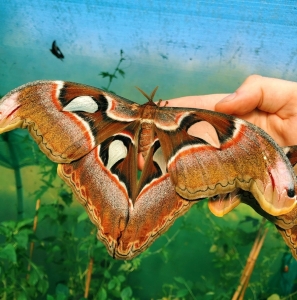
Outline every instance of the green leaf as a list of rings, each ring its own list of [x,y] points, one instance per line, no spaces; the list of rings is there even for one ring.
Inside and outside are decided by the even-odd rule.
[[[69,290],[67,286],[63,284],[59,283],[56,287],[56,294],[59,296],[59,295],[63,296],[61,295],[65,296],[69,296]],[[64,297],[61,298],[62,299],[66,299],[67,297],[62,298]],[[60,297],[58,297],[59,298],[60,300]]]
[[[178,290],[178,291],[176,295],[176,297],[183,297],[189,294],[189,291],[186,289],[182,289]]]
[[[180,277],[174,277],[174,280],[182,284],[186,285],[186,282],[184,278]]]
[[[121,274],[122,275],[118,275],[117,278],[119,281],[120,282],[124,282],[126,280],[125,276]]]
[[[77,221],[78,223],[87,219],[88,219],[88,215],[86,211],[83,212],[78,216]]]
[[[131,297],[133,292],[132,291],[131,287],[128,286],[126,287],[122,290],[120,295],[121,295],[122,300],[129,300]]]
[[[123,77],[125,77],[125,73],[122,69],[118,69],[119,74]]]
[[[115,288],[116,284],[116,283],[115,279],[111,279],[108,283],[108,289],[111,290]]]
[[[100,287],[98,294],[98,295],[97,299],[104,300],[108,299],[107,298],[107,294],[106,290],[102,287]]]
[[[103,274],[105,278],[110,279],[111,277],[110,272],[108,270],[104,270]]]
[[[50,205],[43,205],[45,206],[41,206],[38,213],[39,220],[41,220],[47,217],[52,218],[50,219],[56,220],[58,217],[57,209],[54,206]]]
[[[19,293],[16,299],[19,300],[27,300],[27,297],[25,292],[20,292],[22,293]]]
[[[61,252],[61,247],[59,245],[55,245],[51,248],[51,252],[53,253],[57,253]]]
[[[5,259],[9,262],[14,263],[16,263],[17,259],[17,257],[15,249],[12,244],[7,244],[4,248],[0,249],[0,259]]]
[[[42,279],[40,280],[39,280],[37,285],[37,289],[40,293],[45,294],[45,293],[48,289],[49,288],[49,284],[47,279]]]
[[[245,216],[245,219],[239,222],[239,224],[241,224],[247,222],[251,222],[253,227],[257,227],[259,224],[260,220],[249,216]]]
[[[277,294],[273,294],[266,299],[268,300],[280,300],[281,299],[279,295]]]
[[[102,72],[98,75],[100,76],[104,77],[102,78],[109,77],[111,74],[107,72],[106,72]]]
[[[67,296],[63,294],[59,294],[61,293],[57,294],[56,300],[68,300],[68,296]]]
[[[209,252],[212,253],[219,251],[218,250],[218,249],[217,245],[213,244],[210,248]]]
[[[18,222],[16,225],[16,229],[19,230],[22,228],[26,227],[27,228],[32,228],[33,224],[33,218],[29,218],[31,219],[26,219]]]
[[[37,191],[36,189],[36,192],[34,194],[35,198],[38,199],[42,197],[45,192],[50,188],[47,186],[42,185],[42,187],[41,185]]]
[[[6,228],[8,228],[12,230],[16,227],[16,222],[14,221],[5,221],[0,224]]]
[[[30,271],[29,279],[28,281],[31,286],[36,286],[34,285],[38,282],[39,276],[35,269],[32,269],[31,273]]]
[[[68,206],[70,206],[73,201],[72,195],[73,194],[68,192],[64,189],[62,189],[60,193],[59,194],[59,195],[64,203]]]
[[[16,241],[18,245],[17,246],[24,249],[27,249],[29,237],[29,234],[31,234],[31,230],[23,230],[21,231],[17,234],[15,236]]]

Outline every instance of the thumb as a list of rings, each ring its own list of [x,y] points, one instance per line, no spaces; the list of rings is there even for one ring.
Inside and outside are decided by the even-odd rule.
[[[234,115],[238,115],[238,116],[247,114],[257,108],[261,107],[263,98],[262,89],[260,84],[262,77],[257,75],[253,75],[248,77],[244,82],[234,93],[230,94],[217,103],[214,110],[221,112]]]

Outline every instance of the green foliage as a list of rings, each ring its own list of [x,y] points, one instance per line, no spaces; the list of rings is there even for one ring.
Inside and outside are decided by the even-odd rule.
[[[198,209],[195,213],[199,219],[202,228],[207,228],[206,231],[201,232],[211,243],[208,254],[212,256],[213,267],[216,269],[215,276],[206,277],[199,272],[193,279],[189,280],[183,277],[174,277],[174,280],[170,283],[163,284],[163,296],[162,300],[185,299],[219,300],[224,299],[231,299],[239,283],[239,279],[246,263],[248,255],[257,234],[260,225],[259,219],[249,216],[237,224],[240,226],[229,225],[227,219],[221,219],[219,223],[212,214],[207,209],[207,204],[205,203],[201,206],[192,208],[192,210]],[[266,299],[269,297],[271,276],[275,273],[271,268],[274,262],[284,250],[284,245],[279,234],[275,236],[279,239],[279,247],[267,252],[263,248],[261,257],[257,261],[255,269],[249,284],[248,290],[244,299]],[[199,228],[191,228],[192,231],[200,231]],[[188,230],[184,225],[184,230]],[[205,226],[205,223],[209,224]]]
[[[0,237],[3,241],[0,245],[0,299],[35,299],[40,296],[45,294],[49,285],[47,276],[42,266],[37,266],[29,257],[28,247],[29,241],[35,240],[32,228],[32,218],[18,222],[14,221],[8,221],[0,223]]]
[[[43,204],[38,213],[38,228],[35,235],[32,229],[33,225],[33,219],[27,219],[19,222],[9,221],[0,223],[0,237],[2,241],[0,245],[0,299],[36,299],[46,295],[46,299],[83,299],[84,295],[86,278],[89,262],[93,261],[92,278],[89,293],[89,299],[133,299],[132,287],[127,284],[127,275],[135,268],[135,264],[127,267],[125,263],[113,260],[108,255],[102,243],[97,240],[94,227],[86,217],[84,212],[79,214],[68,209],[68,204],[61,198],[54,204]],[[29,243],[34,243],[35,248],[33,258],[29,254],[28,247]],[[46,275],[49,270],[54,270],[55,277],[50,278]],[[50,228],[50,232],[44,232],[45,228]]]

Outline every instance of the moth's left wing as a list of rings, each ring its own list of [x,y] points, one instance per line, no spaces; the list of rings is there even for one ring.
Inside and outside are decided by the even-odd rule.
[[[30,133],[37,143],[42,151],[52,160],[59,163],[67,163],[78,159],[85,155],[108,137],[120,131],[127,126],[133,121],[139,117],[138,105],[130,101],[96,88],[74,83],[59,81],[36,81],[22,86],[10,92],[1,99],[0,106],[0,133],[18,128],[27,128]]]

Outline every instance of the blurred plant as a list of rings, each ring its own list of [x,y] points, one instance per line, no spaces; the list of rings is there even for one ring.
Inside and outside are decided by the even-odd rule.
[[[39,151],[38,147],[24,130],[17,129],[10,132],[6,132],[0,135],[0,145],[1,149],[0,158],[0,165],[7,168],[12,169],[14,172],[16,190],[17,198],[17,216],[18,220],[23,220],[23,187],[21,175],[21,168],[28,166],[37,165],[39,161]],[[34,152],[34,156],[26,154],[30,152]]]
[[[222,218],[220,224],[207,208],[206,202],[196,208],[197,219],[199,219],[200,224],[199,228],[191,228],[203,234],[211,243],[209,252],[213,257],[213,264],[217,270],[216,276],[207,278],[201,274],[196,280],[188,280],[182,277],[175,277],[173,283],[167,283],[163,285],[163,295],[162,300],[186,299],[216,300],[231,299],[237,289],[240,282],[240,276],[243,272],[242,279],[249,275],[249,279],[241,282],[249,292],[244,299],[267,299],[269,296],[272,272],[271,267],[276,259],[285,251],[284,245],[278,233],[276,236],[280,241],[280,246],[273,251],[263,252],[255,267],[255,274],[244,272],[243,271],[246,265],[249,270],[254,267],[250,264],[254,257],[247,259],[247,252],[251,249],[253,244],[259,246],[269,229],[275,230],[274,226],[268,222],[264,223],[260,223],[260,219],[248,216],[238,223],[240,226],[234,227],[228,225],[228,221]],[[182,227],[187,228],[186,223]],[[208,229],[203,231],[200,228]],[[191,210],[196,210],[194,206]]]
[[[36,299],[40,296],[45,295],[49,285],[47,276],[43,267],[37,265],[30,259],[28,249],[28,244],[30,240],[34,241],[36,239],[33,233],[32,226],[32,219],[27,219],[20,221],[8,221],[0,223],[0,236],[3,241],[0,245],[0,299],[16,299],[20,300],[27,299]],[[29,274],[27,269],[28,263],[30,266]]]
[[[45,299],[101,299],[116,298],[124,300],[132,298],[132,289],[127,283],[127,275],[139,266],[135,263],[127,267],[126,263],[112,260],[107,253],[103,244],[97,240],[94,227],[86,217],[85,211],[80,214],[69,209],[69,198],[66,204],[62,196],[55,204],[42,204],[38,212],[38,224],[35,236],[32,219],[27,219],[18,222],[8,221],[0,223],[0,236],[1,240],[0,247],[0,299],[38,299],[47,295]],[[29,257],[32,252],[28,250],[28,245],[34,242],[35,249],[33,257]],[[92,280],[88,279],[89,270],[92,272]],[[60,195],[67,193],[62,186]],[[92,270],[88,261],[92,261]],[[46,231],[46,227],[51,229]]]
[[[106,71],[99,73],[99,76],[101,76],[104,78],[108,78],[108,84],[106,87],[102,87],[104,90],[112,92],[114,92],[110,90],[110,88],[111,84],[113,80],[118,78],[117,75],[118,74],[122,76],[123,78],[125,75],[125,71],[124,73],[123,69],[120,69],[120,66],[125,59],[126,59],[124,56],[124,52],[121,48],[120,53],[120,58],[117,65],[112,73],[110,73]]]

